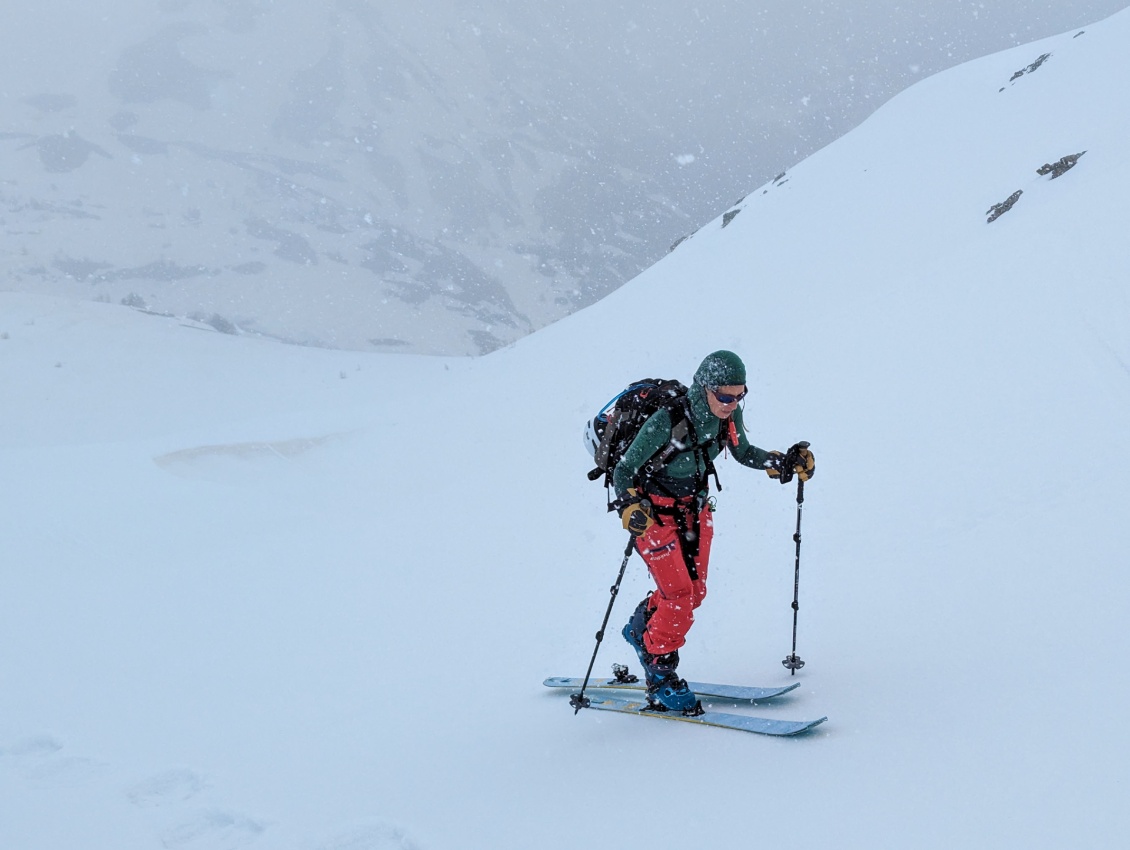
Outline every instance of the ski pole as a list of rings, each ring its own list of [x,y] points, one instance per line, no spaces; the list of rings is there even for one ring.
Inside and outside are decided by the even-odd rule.
[[[791,671],[791,675],[795,675],[796,670],[802,668],[805,662],[796,655],[797,627],[799,604],[799,583],[800,561],[801,531],[801,521],[803,504],[804,480],[798,478],[797,495],[797,520],[794,540],[796,545],[794,589],[794,598],[791,606],[793,610],[792,645],[792,653],[782,661],[783,666]]]
[[[635,539],[634,535],[629,535],[629,539],[615,584],[610,589],[610,599],[600,628],[596,634],[596,643],[580,692],[571,696],[569,704],[575,708],[575,716],[581,708],[589,707],[589,701],[584,695],[613,607],[617,595],[629,560],[635,545]]]

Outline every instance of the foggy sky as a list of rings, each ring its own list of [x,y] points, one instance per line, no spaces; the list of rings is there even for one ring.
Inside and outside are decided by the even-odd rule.
[[[93,293],[117,301],[125,294],[171,311],[228,311],[235,291],[247,322],[288,338],[349,346],[378,337],[407,351],[487,351],[598,299],[664,255],[674,243],[777,174],[851,129],[905,86],[960,62],[1094,22],[1124,7],[1123,0],[979,2],[609,2],[605,0],[422,0],[410,6],[383,0],[138,0],[47,0],[6,11],[0,41],[0,212],[8,214],[0,287],[52,286],[67,294]],[[57,232],[33,240],[26,209],[50,210],[73,204],[48,224]],[[94,206],[114,235],[80,228]],[[163,241],[133,238],[162,215]],[[96,186],[87,163],[119,170]],[[309,317],[308,328],[267,315],[287,312]],[[189,206],[177,199],[190,185],[207,187]],[[268,281],[289,281],[272,306]],[[310,287],[335,290],[311,303]]]

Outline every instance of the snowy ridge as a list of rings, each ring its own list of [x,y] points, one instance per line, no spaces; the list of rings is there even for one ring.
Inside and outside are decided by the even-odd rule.
[[[723,844],[755,827],[760,842],[798,847],[1041,848],[1116,846],[1120,837],[1127,731],[1117,723],[1130,692],[1117,666],[1128,647],[1125,513],[1130,477],[1130,300],[1125,285],[1127,90],[1121,83],[1130,12],[1104,22],[956,68],[909,89],[855,131],[743,200],[738,215],[708,223],[667,258],[601,302],[486,357],[469,360],[304,349],[230,336],[112,306],[0,294],[0,476],[3,488],[0,644],[0,847],[428,849],[574,847],[577,835],[554,824],[640,825],[662,795],[675,795],[700,844]],[[781,741],[572,710],[540,682],[586,663],[624,542],[596,484],[585,482],[580,425],[619,386],[643,373],[688,377],[704,354],[722,346],[741,352],[751,371],[746,417],[754,442],[772,449],[810,440],[818,470],[806,493],[796,697],[756,709],[773,718],[831,717],[803,739]],[[794,491],[724,461],[709,595],[696,620],[680,671],[695,680],[785,684],[791,620]],[[633,561],[612,618],[618,624],[649,585]],[[612,632],[594,672],[631,657]],[[1084,150],[1075,166],[1054,180],[1036,169]],[[990,224],[986,211],[1021,188],[1021,200]]]

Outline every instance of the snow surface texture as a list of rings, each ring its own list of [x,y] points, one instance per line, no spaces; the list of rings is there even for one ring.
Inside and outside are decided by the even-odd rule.
[[[665,254],[669,246],[759,183],[851,128],[919,74],[1110,14],[1120,0],[1079,0],[1067,7],[1035,0],[1000,0],[992,6],[914,2],[889,8],[793,3],[755,9],[737,0],[719,0],[702,9],[687,4],[433,0],[399,4],[374,0],[166,0],[44,0],[8,10],[0,31],[0,288],[122,303],[205,321],[224,331],[266,335],[302,344],[404,353],[481,354],[595,301]]]
[[[1128,772],[1126,582],[1130,332],[1125,238],[1130,95],[1123,83],[1130,12],[1093,26],[965,65],[914,86],[852,132],[709,224],[664,261],[599,303],[482,359],[449,359],[290,348],[106,305],[0,294],[1,481],[0,844],[4,848],[448,850],[628,845],[661,831],[712,848],[747,836],[774,847],[1048,848],[1121,846]],[[811,440],[819,473],[806,490],[798,653],[806,660],[796,695],[754,710],[772,718],[831,717],[806,738],[779,740],[572,709],[542,678],[583,673],[625,540],[597,485],[586,483],[581,424],[615,389],[642,373],[689,377],[702,355],[721,346],[743,353],[752,374],[745,415],[755,442],[770,448]],[[724,461],[710,591],[684,653],[683,672],[697,680],[784,684],[792,614],[794,490]],[[621,624],[650,585],[634,558],[611,624]],[[599,674],[632,656],[613,631],[597,664]],[[1084,150],[1075,167],[1054,180],[1036,169]],[[989,225],[986,211],[1020,189],[1020,200]]]

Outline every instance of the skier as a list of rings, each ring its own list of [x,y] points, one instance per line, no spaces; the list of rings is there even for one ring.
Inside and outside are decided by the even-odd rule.
[[[745,466],[763,470],[778,480],[787,469],[805,481],[814,474],[814,457],[805,444],[796,444],[786,453],[764,450],[751,444],[746,436],[740,402],[747,395],[746,368],[736,353],[722,349],[707,356],[701,363],[685,396],[686,439],[673,438],[672,410],[664,407],[649,416],[613,470],[612,483],[617,499],[613,502],[657,586],[640,602],[621,633],[636,651],[645,671],[649,700],[655,708],[693,713],[701,710],[696,696],[676,673],[680,652],[697,609],[705,599],[710,549],[713,535],[714,500],[708,497],[708,476],[715,475],[713,460],[725,450]]]

